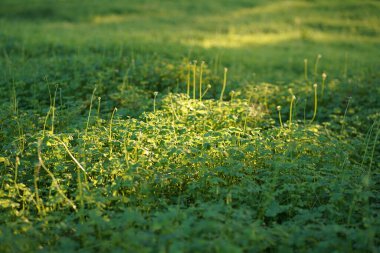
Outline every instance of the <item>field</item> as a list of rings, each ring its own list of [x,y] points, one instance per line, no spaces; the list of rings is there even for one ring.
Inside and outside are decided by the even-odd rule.
[[[113,0],[52,1],[46,0],[1,0],[0,9],[0,252],[370,252],[380,252],[380,1],[331,1],[197,0]]]

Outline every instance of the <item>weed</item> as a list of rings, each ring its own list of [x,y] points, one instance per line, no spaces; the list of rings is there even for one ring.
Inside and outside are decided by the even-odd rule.
[[[318,54],[316,58],[316,59],[314,67],[314,83],[317,82],[318,67],[320,59],[322,58],[322,55],[320,54]]]
[[[189,98],[190,98],[190,82],[191,76],[190,78],[191,74],[191,71],[192,67],[191,69],[192,66],[190,62],[187,66],[188,70],[187,75],[187,93],[186,93]]]
[[[87,121],[86,125],[85,134],[87,134],[90,121],[92,107],[94,96],[96,91],[96,87],[95,87],[92,93],[90,101],[89,113],[88,114]],[[100,98],[99,100],[98,111],[98,116],[100,113]]]
[[[220,102],[224,101],[223,100],[223,98],[227,82],[227,73],[228,69],[226,68],[224,68],[224,75],[223,84],[220,97]]]
[[[203,68],[205,63],[206,62],[202,61],[200,66],[200,70],[199,85],[199,98],[201,102],[202,99],[202,95],[203,97],[202,90],[202,84],[203,72]]]
[[[314,107],[312,119],[310,121],[311,124],[315,119],[317,114],[318,100],[318,94],[317,96],[318,90],[317,91],[318,86],[315,82],[315,84],[313,84],[314,92]]]
[[[321,97],[323,100],[325,87],[325,83],[327,76],[327,75],[324,71],[322,74],[322,86]]]
[[[112,154],[112,147],[113,149],[112,140],[112,128],[114,115],[117,110],[116,106],[112,112],[112,114],[110,120],[109,127],[109,131],[108,142],[110,146],[110,158]]]
[[[306,59],[304,59],[304,79],[306,82],[307,85],[309,81],[308,80],[308,60]]]
[[[197,61],[194,61],[194,64],[192,65],[193,67],[193,98],[195,101],[196,97],[196,77],[197,65]]]
[[[281,128],[283,128],[283,126],[281,114],[281,106],[277,106],[276,108],[278,112],[278,116]]]
[[[158,93],[159,92],[154,92],[153,96],[154,94],[153,108],[153,112],[156,112],[156,100]]]

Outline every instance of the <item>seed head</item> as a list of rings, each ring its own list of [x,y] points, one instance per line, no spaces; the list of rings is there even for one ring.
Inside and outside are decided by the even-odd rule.
[[[101,99],[101,97],[98,97],[98,101],[102,100]]]
[[[314,88],[317,88],[318,86],[317,82],[316,84],[315,82],[313,85]]]
[[[289,88],[288,90],[290,94],[293,94],[293,92],[292,88]]]
[[[296,98],[296,96],[294,94],[292,97],[292,100],[295,100]]]
[[[322,77],[324,81],[327,77],[327,74],[324,72],[323,71],[322,76]]]
[[[228,68],[226,66],[224,69],[224,72],[227,72],[228,70]]]
[[[279,112],[281,110],[281,106],[277,106],[276,108]]]
[[[308,61],[305,57],[304,62],[305,63],[309,62]]]
[[[211,84],[208,84],[207,87],[207,89],[210,89],[212,87]]]
[[[153,93],[155,97],[159,94],[158,93],[157,91]]]
[[[323,57],[322,56],[321,54],[318,54],[318,57],[319,59]]]

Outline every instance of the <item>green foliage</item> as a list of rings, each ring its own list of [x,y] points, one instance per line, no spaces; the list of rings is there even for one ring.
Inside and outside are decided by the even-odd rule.
[[[271,1],[137,1],[82,1],[78,2],[34,0],[28,5],[8,0],[0,2],[0,164],[0,252],[328,252],[377,252],[380,246],[380,144],[379,38],[379,3],[372,1]],[[193,75],[194,58],[198,61]]]
[[[370,171],[351,156],[354,147],[340,135],[319,125],[294,125],[290,128],[280,128],[268,123],[268,114],[255,108],[245,99],[222,102],[211,100],[200,101],[189,99],[184,95],[169,94],[162,101],[160,111],[145,113],[141,119],[114,119],[110,138],[108,129],[110,122],[102,120],[93,120],[86,134],[79,130],[67,128],[63,133],[42,135],[41,131],[26,137],[26,146],[18,166],[9,161],[13,157],[3,158],[2,218],[10,221],[2,225],[2,251],[26,251],[40,249],[59,251],[85,249],[91,251],[107,251],[112,244],[113,250],[143,251],[147,250],[192,251],[207,249],[211,251],[280,250],[303,250],[313,248],[318,251],[331,250],[368,250],[378,243],[377,205],[376,170]],[[13,236],[12,243],[7,238],[13,233],[25,235],[19,238]],[[26,244],[23,239],[26,235],[32,242]],[[371,130],[379,131],[378,121]],[[36,154],[41,152],[40,160],[36,162]],[[17,182],[13,175],[17,168],[18,172]],[[68,199],[79,208],[74,210]],[[132,243],[123,243],[126,236]],[[377,143],[368,142],[369,149]],[[22,240],[14,245],[13,240]],[[40,166],[46,166],[45,172]]]

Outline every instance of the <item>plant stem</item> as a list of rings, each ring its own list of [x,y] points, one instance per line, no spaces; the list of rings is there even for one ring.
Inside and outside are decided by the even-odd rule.
[[[90,99],[90,104],[88,116],[86,125],[85,134],[86,136],[87,134],[89,125],[91,114],[92,107],[94,96],[96,91],[96,87],[95,87],[92,93],[91,100]]]
[[[51,178],[53,183],[53,184],[57,190],[57,191],[70,205],[76,212],[77,210],[76,205],[65,195],[60,187],[58,182],[54,175],[45,165],[42,158],[41,151],[41,145],[42,139],[38,140],[38,144],[37,148],[38,154],[39,167],[40,165]]]
[[[206,62],[202,61],[200,66],[200,70],[199,85],[199,98],[201,102],[202,99],[202,83],[203,71],[203,67],[205,63]]]
[[[51,107],[49,107],[49,109],[45,118],[43,128],[43,136],[45,136],[46,127],[49,116],[51,112]]]
[[[205,91],[203,93],[201,97],[202,99],[204,97],[207,92],[211,87],[211,86],[212,85],[208,84]]]
[[[304,78],[307,84],[308,84],[309,80],[308,82],[308,60],[306,59],[304,59]]]
[[[158,94],[158,92],[154,92],[154,97],[153,104],[154,114],[156,111],[156,98]]]
[[[322,55],[320,54],[318,54],[316,60],[314,68],[314,82],[318,81],[317,80],[317,76],[318,66],[319,62],[322,57]]]
[[[223,100],[223,98],[226,86],[227,80],[227,73],[228,69],[226,68],[224,68],[224,78],[223,85],[220,97],[220,102],[224,101]]]
[[[110,157],[112,154],[112,126],[114,115],[117,110],[117,108],[115,107],[112,113],[110,121],[109,133],[109,137],[110,151]]]
[[[341,135],[344,129],[345,120],[349,105],[351,98],[352,97],[348,97],[347,103],[343,118],[341,130]]]
[[[293,94],[292,96],[290,105],[289,120],[289,127],[291,127],[292,123],[293,107],[294,101],[296,98]]]
[[[101,97],[98,97],[98,101],[97,116],[98,120],[99,119],[100,113],[101,99]]]
[[[38,182],[39,178],[39,173],[41,165],[39,164],[35,166],[34,173],[34,183],[36,203],[36,207],[39,214],[41,214],[40,213],[44,215],[44,208],[43,203],[39,196]]]
[[[196,97],[196,66],[197,62],[195,60],[193,67],[193,98],[195,101]]]
[[[190,86],[191,70],[191,63],[189,63],[188,66],[187,81],[187,97],[190,98]]]
[[[53,99],[52,104],[52,123],[51,130],[52,134],[54,133],[54,129],[55,113],[56,97],[57,92],[58,88],[58,85],[56,85],[56,89],[55,90]]]
[[[277,106],[278,115],[281,128],[283,128],[282,118],[281,115],[281,106]]]
[[[322,75],[322,87],[321,98],[323,101],[325,87],[325,83],[327,76],[325,72],[323,72]]]
[[[313,116],[310,122],[311,123],[313,122],[316,116],[317,112],[317,106],[318,102],[317,89],[318,85],[316,83],[313,85],[314,89],[314,109]]]
[[[65,143],[57,137],[53,136],[57,141],[61,143],[66,151],[69,155],[70,157],[73,161],[78,167],[79,168],[86,174],[87,174],[86,170],[83,167],[79,162],[73,155],[70,151]]]

